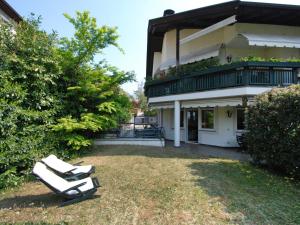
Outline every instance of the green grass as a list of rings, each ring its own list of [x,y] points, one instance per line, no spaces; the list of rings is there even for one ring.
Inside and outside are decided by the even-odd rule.
[[[87,154],[83,159],[87,164],[92,164],[96,166],[96,175],[104,186],[97,191],[98,197],[93,199],[62,208],[56,207],[63,201],[54,195],[42,184],[38,182],[28,183],[17,189],[8,190],[0,194],[0,224],[5,223],[40,222],[57,224],[63,221],[70,224],[158,224],[162,225],[167,224],[173,225],[184,224],[300,224],[300,189],[299,184],[292,183],[286,179],[272,175],[247,163],[243,163],[233,160],[214,158],[209,158],[193,153],[186,149],[139,147],[101,147]]]

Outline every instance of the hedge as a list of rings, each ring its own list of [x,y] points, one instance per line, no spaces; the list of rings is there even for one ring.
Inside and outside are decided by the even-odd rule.
[[[273,169],[286,173],[289,177],[300,178],[300,97],[300,85],[293,85],[285,88],[275,88],[270,91],[257,96],[254,105],[248,108],[247,115],[247,135],[246,135],[248,150],[255,162],[259,164],[264,164]]]

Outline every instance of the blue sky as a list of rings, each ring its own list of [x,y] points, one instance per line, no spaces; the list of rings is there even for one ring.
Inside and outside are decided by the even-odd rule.
[[[178,12],[201,7],[212,4],[223,2],[223,0],[104,0],[16,0],[6,0],[23,16],[28,16],[32,12],[37,15],[41,15],[43,19],[42,28],[49,32],[53,30],[57,31],[60,36],[70,36],[73,32],[73,28],[62,15],[64,12],[74,16],[75,11],[81,11],[86,10],[90,11],[92,16],[96,17],[99,25],[104,25],[117,26],[120,35],[119,44],[125,50],[125,54],[120,53],[117,49],[110,47],[105,52],[104,58],[111,64],[123,70],[130,71],[132,70],[136,72],[136,77],[138,82],[143,81],[145,76],[146,58],[147,30],[148,20],[154,18],[162,16],[164,9],[170,8]],[[268,2],[288,4],[300,4],[299,0],[266,0],[263,2]],[[137,87],[136,82],[122,86],[126,91],[132,94]]]

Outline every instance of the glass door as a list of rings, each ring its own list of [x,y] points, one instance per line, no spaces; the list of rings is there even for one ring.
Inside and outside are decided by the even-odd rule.
[[[198,109],[187,110],[187,115],[188,133],[188,141],[194,142],[198,142]]]

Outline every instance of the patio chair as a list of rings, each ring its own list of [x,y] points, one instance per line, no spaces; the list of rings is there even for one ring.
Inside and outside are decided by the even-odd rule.
[[[33,175],[37,177],[37,179],[44,183],[45,185],[55,193],[63,197],[67,200],[60,205],[63,206],[77,202],[82,201],[86,199],[91,198],[100,186],[99,182],[97,178],[92,178],[88,177],[81,180],[72,181],[68,181],[54,173],[53,171],[47,169],[46,165],[38,161],[33,168]]]
[[[84,166],[78,165],[83,162],[80,162],[73,165],[66,162],[58,158],[54,155],[50,155],[47,157],[42,159],[41,161],[48,167],[60,176],[63,177],[68,180],[75,180],[82,179],[88,177],[93,173],[95,172],[95,167],[90,165],[86,165]]]

